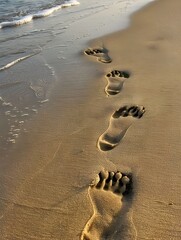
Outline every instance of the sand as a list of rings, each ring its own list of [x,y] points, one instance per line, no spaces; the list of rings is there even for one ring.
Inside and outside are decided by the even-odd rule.
[[[181,127],[180,76],[181,49],[180,44],[181,33],[178,25],[181,20],[180,9],[181,5],[180,1],[159,0],[151,4],[135,14],[132,18],[130,27],[122,31],[97,39],[83,47],[100,48],[103,43],[108,52],[92,56],[88,56],[82,53],[76,55],[79,67],[73,64],[63,77],[67,79],[72,78],[76,79],[80,78],[79,84],[69,90],[69,82],[65,83],[63,93],[58,83],[49,105],[43,106],[39,115],[32,122],[27,124],[28,132],[23,135],[8,155],[3,155],[3,161],[1,168],[0,226],[2,239],[7,240],[26,239],[63,240],[82,239],[100,240],[165,239],[181,239],[180,225],[181,213],[181,191],[180,182],[181,178],[180,151],[181,140],[180,131]],[[105,58],[104,54],[108,54],[113,62],[103,63],[96,58]],[[99,148],[100,142],[106,139],[108,147]],[[114,95],[109,94],[108,88],[114,91]],[[84,78],[88,78],[88,84],[84,85]],[[124,77],[124,72],[129,74],[129,78]],[[82,94],[82,98],[78,98],[78,92]],[[122,74],[113,70],[122,70]]]

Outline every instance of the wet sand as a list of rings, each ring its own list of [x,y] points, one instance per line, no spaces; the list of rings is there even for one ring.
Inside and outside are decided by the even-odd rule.
[[[83,48],[81,53],[75,53],[74,58],[78,60],[70,68],[66,67],[60,77],[67,80],[62,84],[58,83],[48,104],[43,106],[38,116],[24,126],[27,130],[12,148],[8,155],[4,153],[1,168],[0,226],[2,239],[53,239],[71,240],[73,239],[90,240],[107,239],[181,239],[180,227],[181,207],[180,196],[181,191],[180,182],[181,177],[180,168],[181,141],[180,134],[181,125],[180,104],[180,76],[179,72],[181,59],[180,39],[181,35],[178,25],[181,19],[180,12],[181,3],[177,1],[161,0],[153,3],[137,13],[132,18],[131,26],[127,29],[95,40]],[[97,57],[83,54],[84,49],[90,47],[103,47],[100,43],[104,43],[112,62],[104,63],[97,61]],[[75,80],[76,84],[69,89],[70,78]],[[100,148],[100,143],[105,139],[107,147]],[[124,77],[124,72],[129,73],[129,78]],[[123,71],[122,75],[118,72],[112,72],[116,70]],[[113,96],[106,89],[113,90]],[[88,84],[84,84],[84,79],[88,79]]]

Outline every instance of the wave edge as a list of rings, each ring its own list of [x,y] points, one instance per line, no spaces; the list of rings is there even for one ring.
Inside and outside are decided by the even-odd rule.
[[[4,22],[0,23],[0,29],[11,27],[16,27],[21,25],[26,24],[30,22],[34,19],[46,17],[50,15],[54,12],[66,7],[68,7],[75,6],[80,4],[81,3],[76,0],[72,0],[68,1],[65,1],[63,4],[52,7],[48,9],[42,10],[36,13],[29,15],[23,17],[17,20],[9,21]]]

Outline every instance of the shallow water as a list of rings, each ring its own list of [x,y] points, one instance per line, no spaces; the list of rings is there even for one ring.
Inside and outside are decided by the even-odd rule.
[[[40,0],[36,1],[26,0],[7,0],[5,1],[1,1],[0,4],[0,22],[7,21],[11,21],[30,14],[35,13],[44,9],[47,9],[52,7],[63,3],[63,0]]]

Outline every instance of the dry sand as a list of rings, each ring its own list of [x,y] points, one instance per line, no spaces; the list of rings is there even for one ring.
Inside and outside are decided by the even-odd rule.
[[[80,100],[77,96],[64,101],[65,96],[74,93],[68,91],[67,85],[65,93],[61,93],[61,89],[57,87],[46,110],[42,108],[40,115],[27,127],[29,132],[22,137],[12,150],[12,154],[4,157],[4,163],[1,167],[1,192],[0,225],[2,240],[22,239],[65,240],[82,239],[101,240],[162,239],[181,239],[181,189],[180,184],[181,176],[180,151],[181,139],[181,103],[180,99],[181,91],[180,83],[181,41],[181,33],[179,28],[181,1],[159,0],[148,6],[133,16],[131,26],[125,30],[96,40],[90,44],[92,48],[102,46],[103,42],[113,62],[105,64],[100,62],[93,56],[80,55],[80,70],[73,69],[65,76],[83,79],[87,77],[93,79],[89,85],[79,90],[83,92],[84,98]],[[124,71],[130,74],[129,78],[116,78],[114,87],[120,91],[114,95],[106,96],[104,89],[109,81],[110,75],[106,76],[114,70]],[[108,143],[115,144],[113,148],[102,151],[99,147],[100,136],[106,136]],[[119,86],[118,81],[124,81],[123,85]],[[125,173],[122,178],[117,172]],[[146,111],[140,115],[144,107]],[[95,177],[102,171],[99,178]],[[105,191],[105,186],[110,191]],[[126,107],[119,111],[120,107]]]

